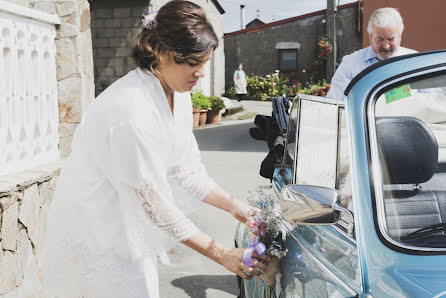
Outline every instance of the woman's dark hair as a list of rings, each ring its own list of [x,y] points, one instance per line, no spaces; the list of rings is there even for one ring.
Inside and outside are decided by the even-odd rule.
[[[156,26],[149,29],[142,25],[142,29],[137,37],[136,44],[133,48],[132,52],[132,56],[137,66],[141,68],[156,72],[159,65],[162,60],[168,58],[173,58],[176,63],[181,64],[185,62],[189,59],[199,59],[206,55],[210,50],[214,50],[218,45],[218,39],[202,8],[195,4],[188,1],[180,0],[173,0],[164,5],[159,11],[156,17]]]

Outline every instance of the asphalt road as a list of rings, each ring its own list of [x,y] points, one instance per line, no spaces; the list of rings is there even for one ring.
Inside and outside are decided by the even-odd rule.
[[[202,155],[202,159],[211,177],[222,187],[240,199],[245,200],[249,189],[270,185],[269,181],[258,174],[260,164],[268,152],[266,143],[252,139],[249,134],[249,128],[254,126],[253,118],[245,120],[236,120],[222,121],[217,125],[208,128],[200,129],[194,131]],[[216,298],[237,297],[239,292],[235,275],[189,248],[180,244],[169,252],[169,257],[172,264],[168,265],[160,264],[160,294],[162,298],[180,298],[184,297],[203,298]],[[233,238],[237,223],[229,214],[207,205],[190,217],[198,227],[224,245],[233,246]],[[253,102],[242,102],[247,111],[271,115],[271,103]]]

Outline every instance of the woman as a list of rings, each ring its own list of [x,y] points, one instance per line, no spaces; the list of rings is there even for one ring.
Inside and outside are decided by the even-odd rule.
[[[239,103],[242,99],[243,95],[247,95],[246,85],[247,85],[245,72],[243,70],[243,64],[239,63],[237,70],[234,73],[233,79],[234,83],[235,92],[237,95],[237,100]]]
[[[146,16],[141,32],[138,36],[133,56],[138,67],[106,89],[89,107],[74,137],[71,154],[61,173],[48,219],[48,229],[43,271],[44,281],[51,295],[63,297],[159,297],[157,265],[158,254],[181,242],[245,279],[267,268],[259,261],[254,261],[254,269],[242,264],[243,249],[225,247],[197,229],[185,214],[195,209],[201,201],[229,212],[237,219],[245,223],[250,220],[246,214],[249,207],[224,191],[209,178],[200,160],[200,156],[192,130],[192,109],[189,91],[204,74],[204,65],[210,58],[218,43],[217,38],[202,9],[191,2],[174,0],[162,7],[157,15]]]

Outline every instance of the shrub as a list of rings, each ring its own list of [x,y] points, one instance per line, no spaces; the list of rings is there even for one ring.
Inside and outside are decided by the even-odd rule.
[[[226,91],[225,96],[232,99],[236,98],[235,88],[233,87],[231,87]]]
[[[210,95],[209,100],[211,103],[211,110],[220,110],[225,108],[224,102],[220,97],[216,96],[211,96]]]
[[[198,109],[209,110],[211,107],[211,103],[209,99],[201,92],[197,92],[192,94],[192,106],[194,109]]]
[[[247,96],[250,98],[257,100],[262,100],[262,101],[266,100],[266,97],[272,93],[272,86],[271,82],[267,79],[256,76],[251,77],[247,76]]]

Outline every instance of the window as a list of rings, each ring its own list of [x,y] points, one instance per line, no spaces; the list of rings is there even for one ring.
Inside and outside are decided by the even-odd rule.
[[[298,123],[296,165],[295,168],[295,184],[322,186],[339,190],[341,205],[353,212],[353,204],[351,186],[351,181],[349,171],[349,157],[345,110],[343,104],[339,104],[339,101],[315,97],[308,98],[301,95],[299,116]],[[346,231],[352,223],[351,218],[342,214],[338,225]]]
[[[374,186],[376,197],[377,214],[380,231],[387,241],[405,248],[414,249],[418,247],[431,248],[446,248],[446,240],[443,231],[437,227],[446,225],[446,94],[444,89],[446,85],[446,77],[444,73],[433,77],[417,77],[396,83],[378,93],[376,100],[371,106],[373,117],[369,119],[371,135],[370,140],[373,168]]]
[[[336,183],[338,127],[338,105],[327,102],[322,98],[313,100],[301,99],[300,103],[299,128],[297,149],[296,174],[296,184],[324,186],[324,187],[335,188]]]
[[[278,51],[279,63],[279,70],[282,71],[296,71],[297,69],[297,53],[298,53],[297,49],[279,49]]]

